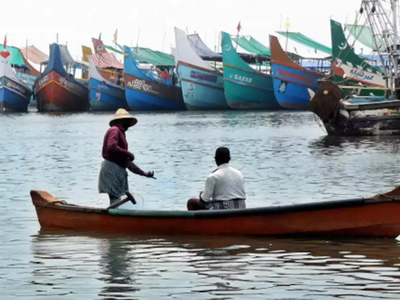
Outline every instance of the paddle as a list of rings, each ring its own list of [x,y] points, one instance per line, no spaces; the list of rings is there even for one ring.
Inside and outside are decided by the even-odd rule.
[[[136,201],[133,196],[129,191],[126,191],[127,198],[121,200],[109,206],[107,209],[112,209],[116,208],[129,201],[130,201],[135,205],[136,205]]]

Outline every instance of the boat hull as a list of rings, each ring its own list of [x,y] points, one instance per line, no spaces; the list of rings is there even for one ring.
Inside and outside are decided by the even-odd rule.
[[[92,110],[97,111],[115,111],[120,108],[129,109],[125,98],[125,89],[111,85],[93,78],[89,78],[89,92],[90,106]]]
[[[0,80],[0,111],[21,112],[27,112],[30,99],[32,94],[31,90],[22,85],[17,82],[6,77],[2,77]]]
[[[225,32],[222,32],[222,44],[223,64],[224,86],[226,100],[230,108],[235,109],[276,109],[280,108],[274,95],[273,80],[271,75],[259,72],[255,70],[242,60],[236,51],[229,34]]]
[[[181,62],[178,65],[178,71],[180,79],[184,102],[185,102],[187,109],[192,110],[218,110],[229,109],[228,103],[225,99],[223,83],[223,75],[192,65]]]
[[[400,100],[396,99],[387,99],[383,97],[360,97],[343,100],[343,90],[333,82],[323,81],[310,103],[310,110],[316,114],[322,121],[328,134],[339,136],[363,136],[386,135],[400,135]]]
[[[64,112],[87,111],[89,110],[88,89],[84,86],[69,78],[62,76],[55,71],[51,71],[46,75],[39,78],[35,85],[37,105],[38,110],[42,112]]]
[[[280,64],[275,62],[276,63],[272,63],[273,81],[275,96],[280,106],[289,109],[297,109],[306,110],[310,101],[310,96],[308,92],[308,88],[315,92],[317,90],[319,85],[317,80],[323,77],[318,74],[311,72],[307,72],[301,69],[297,69]]]
[[[31,90],[32,92],[34,89],[34,85],[37,78],[37,76],[30,74],[23,73],[19,72],[16,72],[17,75],[19,79],[27,85]],[[35,107],[37,106],[37,103],[33,96],[33,93],[31,93],[29,104],[28,106],[32,106]]]
[[[181,88],[173,85],[169,85],[148,80],[126,73],[124,74],[125,82],[125,90],[126,100],[130,109],[132,110],[151,111],[159,111],[174,110],[172,111],[186,110],[183,100]]]
[[[397,237],[400,233],[400,201],[391,197],[384,197],[312,203],[275,207],[255,208],[239,210],[192,211],[141,211],[117,209],[102,209],[78,206],[63,202],[43,191],[31,191],[31,197],[36,210],[39,222],[42,228],[58,228],[97,231],[111,231],[132,234],[176,234],[183,235],[187,234],[206,235],[251,235],[262,236],[273,235],[340,236],[386,237],[390,238]]]
[[[259,75],[258,81],[259,81],[257,85],[252,84],[252,77],[247,77],[250,83],[244,83],[233,79],[236,77],[244,78],[242,75],[232,74],[232,77],[224,78],[225,97],[228,104],[231,109],[237,109],[241,110],[250,109],[279,109],[280,107],[275,97],[272,77],[270,77]]]

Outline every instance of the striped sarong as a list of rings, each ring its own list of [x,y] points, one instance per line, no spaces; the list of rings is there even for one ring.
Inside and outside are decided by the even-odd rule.
[[[234,200],[218,201],[205,202],[205,207],[209,210],[229,209],[245,209],[246,207],[246,205],[245,200],[241,199],[232,199]]]
[[[128,184],[128,175],[127,170],[114,163],[107,160],[104,160],[101,165],[101,168],[99,176],[98,187],[99,193],[105,193],[109,194],[112,198],[117,199],[124,195],[127,190],[129,189]]]

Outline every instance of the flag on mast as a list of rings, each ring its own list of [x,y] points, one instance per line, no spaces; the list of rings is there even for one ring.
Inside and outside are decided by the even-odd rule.
[[[240,20],[237,26],[237,31],[240,32],[241,28],[241,23]]]
[[[116,29],[116,30],[113,36],[114,36],[114,41],[116,44],[117,40],[118,29]]]
[[[287,31],[290,26],[289,19],[288,17],[285,24],[287,29]]]

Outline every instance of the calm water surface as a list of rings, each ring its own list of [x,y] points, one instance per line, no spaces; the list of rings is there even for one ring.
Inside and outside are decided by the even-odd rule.
[[[77,204],[105,207],[108,203],[106,195],[97,195],[97,178],[101,161],[102,140],[112,113],[54,115],[31,112],[27,114],[0,115],[0,295],[0,299],[155,299],[159,298],[189,299],[400,299],[400,244],[395,240],[367,239],[338,239],[332,240],[225,237],[163,236],[126,236],[88,232],[44,231],[40,229],[29,195],[30,189],[43,189],[58,197]],[[136,155],[136,163],[145,170],[155,170],[157,180],[130,175],[130,187],[138,200],[137,209],[185,209],[187,198],[198,195],[208,174],[215,168],[213,157],[216,146],[230,146],[233,166],[241,170],[246,178],[247,206],[252,207],[321,201],[368,196],[386,191],[399,184],[400,138],[328,138],[309,112],[221,112],[203,113],[185,112],[179,113],[137,114],[139,123],[127,132],[130,149]]]

